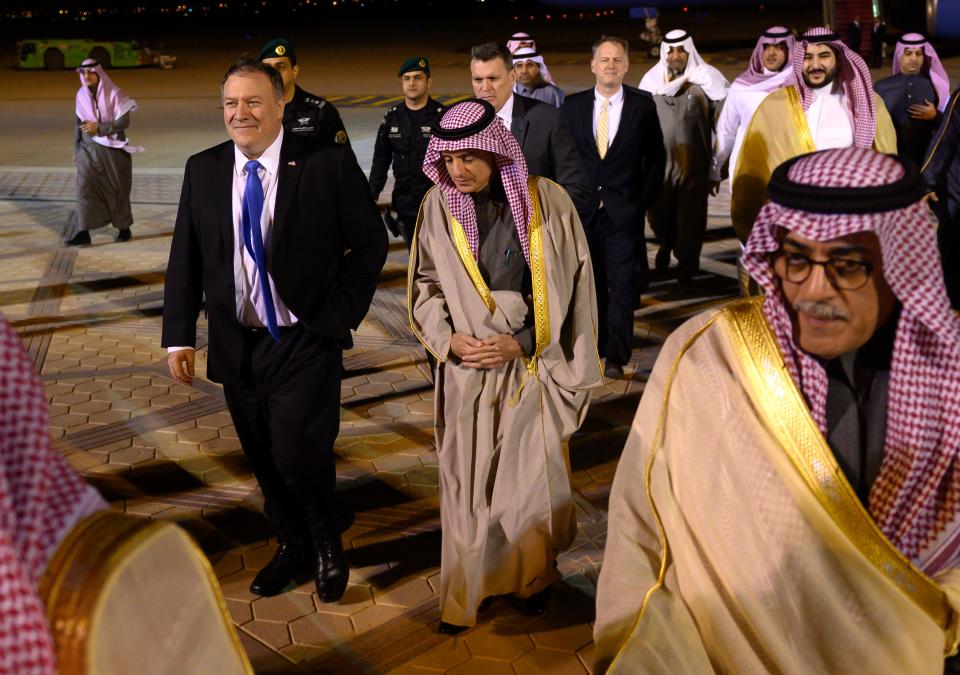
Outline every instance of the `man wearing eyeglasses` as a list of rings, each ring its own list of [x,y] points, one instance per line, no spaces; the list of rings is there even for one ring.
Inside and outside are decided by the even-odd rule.
[[[922,181],[914,164],[864,148],[842,148],[801,155],[777,167],[768,186],[770,202],[762,208],[744,249],[743,264],[765,295],[735,302],[692,318],[667,340],[647,385],[611,489],[606,551],[598,586],[595,634],[598,673],[908,673],[939,675],[958,645],[957,614],[960,604],[960,321],[950,307],[938,261],[934,223],[922,200]],[[951,658],[945,672],[957,672]]]

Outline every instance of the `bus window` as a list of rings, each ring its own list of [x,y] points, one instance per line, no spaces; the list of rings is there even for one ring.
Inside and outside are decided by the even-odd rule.
[[[36,44],[33,42],[26,42],[21,46],[20,61],[25,60],[36,53]]]

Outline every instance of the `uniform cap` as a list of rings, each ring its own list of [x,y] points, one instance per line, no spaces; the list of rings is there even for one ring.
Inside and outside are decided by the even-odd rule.
[[[422,71],[429,76],[430,72],[429,62],[427,58],[419,56],[414,56],[405,60],[401,66],[398,73],[398,77],[402,77],[405,73],[413,71]]]
[[[296,65],[296,55],[293,43],[283,38],[276,38],[266,43],[258,55],[258,60],[263,61],[264,59],[285,57],[290,59],[292,64]]]

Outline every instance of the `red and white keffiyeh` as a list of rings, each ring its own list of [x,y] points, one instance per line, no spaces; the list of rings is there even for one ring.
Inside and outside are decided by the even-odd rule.
[[[837,55],[838,76],[852,116],[854,129],[854,145],[861,148],[872,148],[876,132],[876,105],[873,96],[873,85],[869,69],[861,57],[842,42],[839,37],[828,28],[818,27],[807,30],[797,41],[793,49],[792,58],[795,81],[805,112],[815,99],[814,91],[805,82],[803,78],[804,55],[808,45],[822,43],[831,46]]]
[[[474,256],[478,255],[479,239],[475,203],[472,194],[459,192],[447,170],[441,153],[481,150],[492,153],[508,200],[525,259],[529,265],[528,223],[533,213],[532,203],[527,186],[528,170],[521,148],[509,129],[504,126],[489,103],[481,100],[472,99],[452,105],[440,118],[425,153],[423,172],[445,194],[449,210],[463,228]],[[455,139],[444,139],[439,136],[445,131],[454,131],[477,126],[477,131]]]
[[[96,59],[85,59],[76,70],[79,74],[81,85],[76,95],[75,115],[82,121],[113,121],[137,109],[137,103],[115,85]],[[139,146],[129,146],[127,140],[118,138],[116,134],[106,136],[93,136],[94,141],[104,146],[126,150],[132,154],[144,150]],[[93,70],[100,78],[94,95],[84,80],[84,72],[88,70]]]
[[[741,263],[766,292],[764,310],[793,379],[801,389],[821,431],[826,432],[827,374],[819,361],[799,349],[793,338],[793,325],[769,256],[779,248],[783,229],[817,241],[828,241],[859,232],[873,232],[880,242],[884,276],[901,305],[891,361],[884,456],[880,473],[869,495],[869,511],[886,536],[923,571],[932,574],[960,565],[960,475],[957,464],[960,447],[960,319],[952,310],[944,287],[933,219],[922,200],[899,209],[864,213],[828,213],[787,207],[774,201],[775,193],[760,212],[747,243]],[[794,161],[786,175],[791,183],[826,188],[863,188],[890,186],[907,175],[903,164],[893,156],[853,147],[808,154]]]
[[[789,83],[793,77],[793,71],[789,63],[784,64],[783,68],[776,72],[768,71],[763,64],[763,54],[766,47],[772,45],[784,44],[788,61],[796,41],[792,32],[787,28],[780,26],[774,26],[767,29],[758,40],[746,70],[734,80],[733,86],[740,90],[746,89],[772,91]]]
[[[950,98],[950,88],[949,77],[935,49],[924,36],[918,33],[907,33],[897,42],[894,53],[892,66],[894,75],[901,74],[900,59],[906,48],[923,48],[925,56],[924,70],[920,71],[929,76],[934,86],[938,98],[937,107],[940,111],[944,111]]]
[[[17,336],[0,316],[0,673],[31,674],[54,674],[56,670],[52,640],[46,622],[45,611],[37,591],[37,583],[53,550],[65,534],[80,518],[105,506],[103,500],[50,447],[45,393]]]

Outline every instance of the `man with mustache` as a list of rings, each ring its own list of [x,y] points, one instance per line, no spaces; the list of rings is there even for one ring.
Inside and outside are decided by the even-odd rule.
[[[924,186],[912,162],[854,146],[798,156],[775,169],[768,196],[745,246],[743,265],[765,294],[701,313],[674,332],[663,347],[643,395],[611,489],[606,549],[597,589],[596,672],[686,675],[705,673],[853,673],[939,675],[957,648],[960,596],[960,318],[951,309],[939,268],[933,220],[922,200]]]
[[[731,219],[737,235],[745,242],[755,219],[766,198],[766,186],[774,168],[792,157],[819,150],[854,146],[889,153],[896,153],[896,135],[889,115],[881,99],[874,93],[869,70],[862,58],[848,47],[828,28],[813,28],[804,33],[794,46],[791,56],[793,79],[764,98],[754,114],[745,133],[737,165],[732,171]]]
[[[897,134],[898,153],[921,165],[938,124],[941,112],[945,109],[950,96],[950,85],[949,78],[934,48],[921,34],[907,33],[897,42],[893,58],[893,75],[877,82],[874,89],[882,98],[892,118]]]
[[[728,161],[730,173],[736,167],[743,136],[755,110],[769,93],[783,86],[793,77],[793,71],[789,64],[789,56],[795,43],[794,34],[783,26],[774,26],[767,29],[758,40],[747,69],[735,79],[729,90],[717,122],[717,136],[712,158],[710,179],[713,194],[717,194],[719,184],[727,172],[726,168]]]
[[[667,270],[673,253],[677,260],[677,274],[682,284],[690,282],[699,269],[700,256],[707,220],[707,205],[714,116],[717,106],[726,96],[729,84],[720,71],[706,63],[697,51],[692,37],[684,30],[669,31],[661,44],[660,61],[643,76],[638,88],[650,93],[654,99],[662,132],[666,154],[666,171],[657,198],[648,210],[648,217],[659,244],[655,260],[656,270]]]
[[[437,186],[427,193],[419,215],[409,264],[408,291],[411,329],[436,358],[436,440],[439,462],[442,545],[440,583],[441,633],[459,633],[474,625],[483,601],[490,596],[513,594],[519,610],[531,615],[544,613],[552,582],[559,578],[555,557],[571,543],[576,532],[576,517],[565,445],[585,418],[591,389],[602,384],[596,341],[596,300],[588,245],[570,197],[555,183],[529,174],[519,143],[499,120],[492,104],[470,99],[451,106],[438,121],[426,153],[423,171]]]
[[[513,64],[516,80],[513,91],[517,94],[545,102],[558,108],[562,106],[565,96],[564,92],[549,77],[543,57],[533,48],[519,48],[513,54]]]

